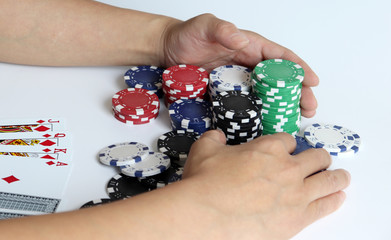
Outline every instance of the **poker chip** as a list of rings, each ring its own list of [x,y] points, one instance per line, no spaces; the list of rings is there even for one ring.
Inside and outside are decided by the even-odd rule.
[[[144,115],[150,113],[155,110],[155,112],[157,108],[158,110],[160,105],[158,97],[152,92],[145,89],[139,88],[128,88],[120,91],[115,94],[112,99],[112,104],[115,110],[120,113],[126,115]]]
[[[135,66],[130,68],[124,75],[124,80],[126,84],[127,84],[129,88],[142,88],[154,92],[159,98],[163,97],[162,80],[162,76],[164,69],[154,66],[145,65],[141,66]]]
[[[80,207],[80,209],[84,208],[88,208],[101,205],[112,202],[114,200],[107,198],[101,198],[103,199],[98,199],[92,200],[84,204]]]
[[[296,147],[292,155],[296,155],[308,149],[310,149],[314,147],[308,143],[305,139],[306,138],[296,135],[295,137],[296,143]]]
[[[221,115],[228,119],[253,119],[259,117],[262,104],[262,102],[259,98],[252,94],[248,92],[244,91],[226,91],[228,92],[223,92],[216,96],[215,100],[213,102],[213,111],[217,114]]]
[[[169,113],[171,120],[172,128],[175,130],[185,130],[189,132],[194,132],[200,135],[206,131],[211,129],[212,125],[212,115],[211,106],[209,102],[202,99],[179,99],[170,105],[169,109]]]
[[[349,157],[354,155],[359,149],[361,145],[361,140],[360,136],[356,133],[344,127],[336,125],[330,124],[324,124],[316,123],[307,127],[304,131],[304,136],[307,142],[312,146],[316,148],[323,148],[329,152],[331,156],[344,157]]]
[[[208,73],[205,69],[192,65],[183,64],[170,67],[164,71],[162,76],[163,82],[163,91],[165,94],[164,100],[167,107],[171,104],[177,100],[182,99],[194,99],[199,98],[203,99],[205,94],[207,91],[207,87],[209,82]]]
[[[137,142],[125,142],[111,145],[103,149],[99,153],[99,158],[100,162],[106,165],[113,166],[122,166],[132,164],[139,162],[145,158],[149,155],[149,147],[144,144]]]
[[[301,66],[291,61],[280,59],[270,59],[257,64],[252,73],[252,81],[253,93],[262,100],[261,118],[263,133],[264,135],[277,133],[278,132],[286,132],[295,135],[299,132],[301,123],[300,100],[301,96],[302,82],[304,78],[304,71]]]
[[[227,140],[227,144],[234,145],[248,142],[262,135],[261,120],[260,120],[262,105],[261,100],[255,95],[246,91],[225,91],[215,96],[215,97],[212,103],[213,107],[213,125],[215,129],[221,130],[225,133]]]
[[[222,92],[227,91],[251,91],[252,86],[251,83],[251,69],[242,66],[236,65],[224,65],[226,66],[221,66],[214,69],[209,75],[210,82],[209,83],[209,93],[213,101],[215,96]]]
[[[158,114],[154,115],[150,117],[143,117],[135,118],[127,116],[122,115],[118,113],[114,110],[113,111],[114,117],[119,121],[128,125],[137,125],[149,123],[153,120],[157,118],[158,116]]]
[[[115,200],[127,198],[146,192],[150,191],[150,188],[147,187],[140,183],[137,179],[137,178],[127,176],[123,174],[118,174],[111,178],[107,185],[107,193],[109,194],[110,198]]]
[[[165,171],[170,165],[170,158],[166,155],[160,152],[149,152],[149,154],[142,160],[130,165],[120,166],[121,172],[126,175],[128,176],[135,177],[145,177],[159,174]]]
[[[341,126],[334,125],[330,124],[321,124],[317,123],[313,124],[305,129],[304,134],[305,139],[315,148],[323,148],[330,152],[342,152],[346,151],[352,147],[354,143],[354,137],[351,131]]]
[[[176,130],[167,132],[160,136],[157,142],[157,146],[159,151],[165,154],[170,157],[170,159],[175,161],[186,160],[191,147],[194,142],[198,140],[198,135],[194,133],[187,132],[183,130]]]
[[[171,183],[181,180],[183,171],[183,167],[180,166],[174,163],[165,171],[157,175],[152,176],[148,177],[142,177],[137,179],[141,182],[141,183],[147,187],[152,189],[161,188]]]
[[[112,99],[112,105],[114,116],[117,120],[128,125],[136,125],[145,124],[150,122],[158,116],[159,112],[160,104],[158,96],[154,92],[141,88],[127,88],[129,89],[124,89],[115,94]]]
[[[254,74],[255,72],[256,79],[269,85],[275,87],[282,88],[290,86],[295,86],[301,83],[304,79],[304,70],[300,65],[290,61],[282,59],[270,59],[258,63],[254,69]]]
[[[353,132],[352,131],[353,138],[354,136],[354,141],[353,146],[350,147],[352,148],[345,150],[347,151],[341,152],[329,152],[331,156],[334,156],[344,158],[355,156],[353,155],[358,152],[360,148],[361,144],[361,139],[359,135]]]

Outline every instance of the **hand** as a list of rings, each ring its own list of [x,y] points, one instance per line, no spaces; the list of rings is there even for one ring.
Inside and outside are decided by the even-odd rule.
[[[306,117],[311,117],[315,115],[317,106],[317,101],[310,87],[317,86],[319,82],[318,77],[305,62],[290,50],[275,43],[253,32],[238,29],[231,23],[221,20],[210,14],[204,14],[191,19],[185,22],[176,21],[168,27],[163,36],[163,45],[162,49],[164,49],[162,60],[164,66],[171,66],[184,63],[191,64],[205,68],[209,71],[216,67],[229,64],[235,64],[245,66],[252,68],[258,63],[266,59],[280,58],[292,61],[301,65],[305,71],[305,77],[303,84],[301,105],[302,111],[302,115]]]
[[[330,171],[325,171],[312,175],[314,173],[327,168],[331,162],[330,156],[324,149],[311,149],[294,156],[288,154],[294,150],[296,144],[294,138],[286,133],[264,136],[242,145],[234,146],[226,146],[224,133],[217,131],[207,131],[192,147],[185,169],[183,178],[190,180],[198,193],[199,201],[212,213],[218,216],[216,221],[221,222],[222,232],[226,232],[230,239],[289,239],[305,227],[320,218],[336,210],[343,202],[345,198],[345,193],[341,191],[348,186],[350,181],[350,174],[342,169]]]

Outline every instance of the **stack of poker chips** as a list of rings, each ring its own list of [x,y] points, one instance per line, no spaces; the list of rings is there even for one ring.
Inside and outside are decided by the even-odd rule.
[[[302,82],[304,78],[304,71],[301,66],[291,61],[280,59],[270,59],[257,64],[253,71],[253,91],[258,97],[262,99],[262,111],[261,118],[262,122],[263,134],[271,134],[279,132],[286,132],[295,135],[299,132],[301,121],[300,100],[301,96]]]
[[[187,132],[184,130],[173,130],[166,133],[160,136],[157,142],[157,146],[159,151],[165,154],[170,157],[172,163],[175,163],[181,166],[184,166],[193,143],[198,140],[199,136],[195,133]]]
[[[135,125],[148,123],[157,117],[159,113],[160,104],[158,96],[154,92],[141,88],[128,88],[120,91],[115,94],[112,98],[112,107],[115,118],[120,121],[126,124],[131,125]]]
[[[162,87],[162,76],[164,69],[154,66],[134,66],[129,69],[124,75],[124,79],[129,88],[142,88],[154,92],[160,99],[164,95]]]
[[[248,68],[242,66],[236,65],[227,65],[221,66],[216,68],[210,73],[209,78],[210,79],[209,84],[209,94],[212,101],[220,93],[226,91],[244,91],[251,92],[252,85],[251,80],[251,74],[252,70]]]
[[[163,72],[163,91],[165,95],[164,99],[166,106],[167,106],[179,99],[192,99],[199,98],[203,99],[204,95],[207,91],[207,87],[209,80],[208,76],[208,72],[204,69],[196,66],[183,64],[170,67]]]
[[[211,129],[212,125],[212,115],[211,105],[208,101],[198,98],[196,99],[181,99],[177,100],[170,105],[169,109],[169,113],[171,120],[172,130],[184,130],[188,132],[193,132],[199,135],[201,135],[205,132]]]
[[[114,166],[119,168],[121,172],[110,179],[107,185],[107,192],[110,198],[111,199],[103,199],[89,202],[89,206],[100,204],[130,197],[164,186],[173,182],[181,180],[183,168],[176,164],[171,164],[170,158],[165,154],[161,152],[154,152],[145,144],[138,142],[124,142],[122,143],[114,144],[102,149],[99,153],[99,159],[101,163],[110,166]]]
[[[212,104],[213,106],[213,117],[214,127],[221,130],[226,134],[227,144],[234,145],[244,143],[250,141],[259,136],[262,135],[260,115],[261,115],[262,102],[257,96],[249,92],[243,91],[228,91],[220,93],[216,96]]]

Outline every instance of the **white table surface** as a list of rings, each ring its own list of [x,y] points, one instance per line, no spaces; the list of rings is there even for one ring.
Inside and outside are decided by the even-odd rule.
[[[333,168],[344,168],[351,172],[352,178],[351,186],[346,190],[347,196],[345,204],[336,212],[311,225],[294,238],[306,240],[373,239],[391,239],[391,228],[388,223],[391,212],[391,158],[389,154],[390,141],[391,97],[391,74],[387,73],[390,68],[391,42],[391,18],[388,13],[391,8],[390,2],[377,0],[367,1],[285,1],[196,1],[191,4],[187,1],[127,1],[101,0],[103,2],[118,6],[171,16],[184,20],[205,12],[210,12],[221,18],[235,23],[238,27],[252,30],[293,50],[309,63],[321,79],[320,85],[314,89],[319,103],[318,111],[315,118],[303,120],[302,127],[317,122],[339,124],[357,132],[361,137],[363,142],[359,153],[352,159],[334,159]],[[98,151],[109,144],[133,140],[145,143],[156,150],[156,139],[163,133],[170,130],[167,110],[162,106],[159,119],[148,125],[132,127],[126,126],[114,119],[111,113],[111,98],[114,93],[126,87],[123,81],[123,74],[129,67],[90,67],[70,68],[36,67],[6,64],[0,63],[0,78],[1,86],[0,103],[1,109],[0,118],[63,117],[67,122],[67,128],[73,135],[74,167],[65,197],[58,210],[63,211],[78,209],[83,203],[93,199],[107,197],[105,186],[109,179],[116,174],[117,170],[99,163],[97,157]]]

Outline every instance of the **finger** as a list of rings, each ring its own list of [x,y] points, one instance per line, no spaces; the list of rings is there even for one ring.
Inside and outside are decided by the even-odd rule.
[[[205,132],[201,137],[200,139],[207,139],[211,141],[218,143],[216,144],[221,144],[225,145],[226,143],[226,138],[224,132],[220,130],[212,130]]]
[[[198,162],[202,161],[208,158],[211,153],[215,153],[219,147],[225,147],[226,143],[226,139],[225,135],[222,131],[216,130],[211,130],[206,132],[201,136],[199,140],[194,143],[191,148],[187,159],[182,177],[185,178],[192,176],[191,169],[198,165]]]
[[[211,15],[209,21],[207,30],[207,34],[210,40],[215,41],[219,43],[223,46],[231,50],[237,50],[243,48],[249,44],[249,40],[246,35],[242,32],[233,24],[215,17],[215,16]]]
[[[300,105],[301,107],[301,114],[305,117],[310,118],[314,116],[316,112],[317,106],[318,106],[317,101],[313,92],[311,88],[303,86],[301,94],[302,94],[301,99]]]
[[[310,200],[312,201],[323,197],[342,190],[346,188],[350,183],[350,174],[345,170],[341,169],[331,170],[321,172],[313,175],[309,177],[304,180],[304,186]]]
[[[332,160],[330,154],[325,150],[321,148],[313,148],[302,152],[292,157],[297,160],[296,161],[300,163],[301,169],[301,173],[303,177],[304,178],[309,176],[314,173],[328,168],[331,164]]]
[[[211,151],[215,150],[216,147],[220,146],[224,146],[226,143],[226,138],[224,132],[223,132],[219,130],[211,130],[206,132],[201,136],[199,140],[194,143],[193,144],[190,150],[189,155],[189,159],[194,154],[200,154]]]
[[[265,144],[265,143],[272,144],[281,144],[283,148],[288,152],[286,153],[291,153],[295,150],[296,146],[296,142],[295,138],[291,135],[287,133],[275,133],[277,134],[267,135],[263,136],[255,139],[249,142],[248,144],[252,146],[256,149],[260,149],[259,146],[261,146]]]
[[[346,198],[346,194],[344,192],[340,191],[331,194],[327,196],[316,200],[310,203],[308,207],[307,208],[305,213],[307,221],[307,225],[308,225],[314,222],[319,219],[328,215],[337,210],[343,203]]]

